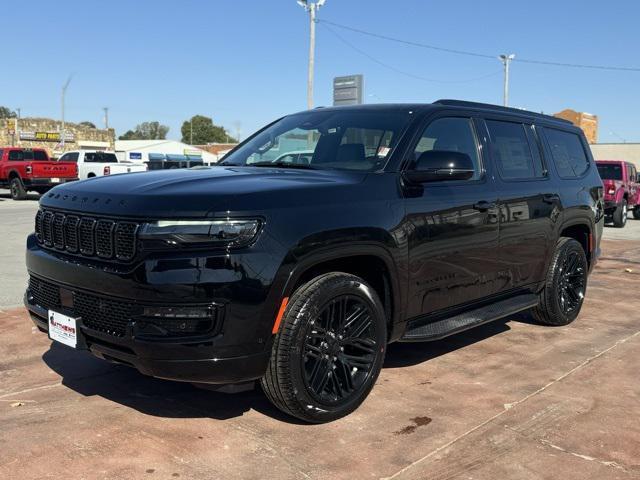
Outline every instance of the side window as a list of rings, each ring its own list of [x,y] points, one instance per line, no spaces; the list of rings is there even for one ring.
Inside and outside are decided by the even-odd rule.
[[[565,178],[575,178],[580,176],[585,173],[589,165],[589,161],[580,138],[577,134],[572,133],[545,127],[544,131],[548,141],[552,156],[560,177]]]
[[[471,119],[460,117],[446,117],[437,119],[430,123],[424,131],[418,143],[414,152],[414,158],[410,169],[415,168],[422,154],[426,152],[434,150],[441,151],[454,151],[467,154],[473,163],[474,167],[474,176],[469,180],[476,180],[480,178],[482,171],[479,158],[478,147]]]
[[[70,154],[64,154],[57,160],[60,162],[70,161],[69,160],[69,158]]]
[[[518,123],[488,120],[486,124],[490,134],[492,154],[501,177],[506,180],[517,180],[541,178],[545,175],[540,154],[536,143],[530,144],[528,137],[531,133],[531,127]]]

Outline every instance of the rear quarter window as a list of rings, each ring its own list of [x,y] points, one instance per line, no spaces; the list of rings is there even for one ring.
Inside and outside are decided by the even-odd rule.
[[[589,166],[589,160],[586,154],[581,138],[577,134],[563,131],[552,128],[545,127],[544,129],[554,163],[560,177],[565,178],[576,178],[582,176],[587,170]]]

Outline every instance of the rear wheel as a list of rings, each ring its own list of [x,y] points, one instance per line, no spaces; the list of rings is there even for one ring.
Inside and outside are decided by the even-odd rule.
[[[572,238],[562,237],[558,241],[554,255],[546,277],[546,282],[542,292],[539,305],[533,309],[533,316],[538,322],[549,325],[566,325],[572,322],[578,315],[582,306],[586,290],[588,265],[585,253],[579,242]]]
[[[626,225],[627,219],[627,203],[626,199],[623,199],[616,209],[613,214],[613,220],[614,226],[618,228],[622,228]]]
[[[22,182],[20,178],[14,177],[10,182],[10,190],[12,199],[17,200],[23,200],[27,198],[27,193]]]
[[[331,421],[347,415],[358,407],[368,395],[380,373],[386,349],[386,324],[384,310],[376,292],[359,277],[343,273],[329,273],[316,278],[298,288],[291,298],[285,312],[275,340],[267,372],[261,381],[262,388],[273,404],[286,413],[308,422],[319,423]]]

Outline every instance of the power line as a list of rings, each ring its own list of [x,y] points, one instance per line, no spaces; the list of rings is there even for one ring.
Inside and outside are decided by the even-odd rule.
[[[348,41],[334,30],[328,26],[326,21],[318,21],[324,28],[330,32],[343,43],[355,51],[377,64],[383,67],[400,74],[406,76],[416,79],[428,82],[445,84],[464,83],[472,82],[493,76],[501,73],[501,69],[485,75],[463,80],[442,80],[429,78],[418,75],[399,69],[376,58]]]
[[[385,35],[367,31],[322,19],[317,19],[316,22],[331,25],[335,27],[372,37],[406,45],[454,54],[495,60],[498,56],[483,53],[447,48],[418,42],[395,38]],[[640,72],[640,67],[611,66],[609,65],[585,64],[559,62],[522,58],[516,58],[512,61],[523,63],[563,67],[587,69],[591,69],[615,71],[627,71]]]

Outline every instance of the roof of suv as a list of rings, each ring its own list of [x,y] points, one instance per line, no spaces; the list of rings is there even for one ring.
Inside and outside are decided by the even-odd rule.
[[[556,117],[544,114],[521,109],[477,102],[447,99],[441,99],[431,103],[409,103],[387,104],[370,104],[343,106],[321,107],[317,107],[317,109],[330,110],[344,110],[342,109],[369,111],[378,111],[403,110],[407,109],[419,111],[429,110],[444,107],[471,109],[484,112],[505,113],[543,120],[560,124],[564,126],[574,126],[570,121]]]

